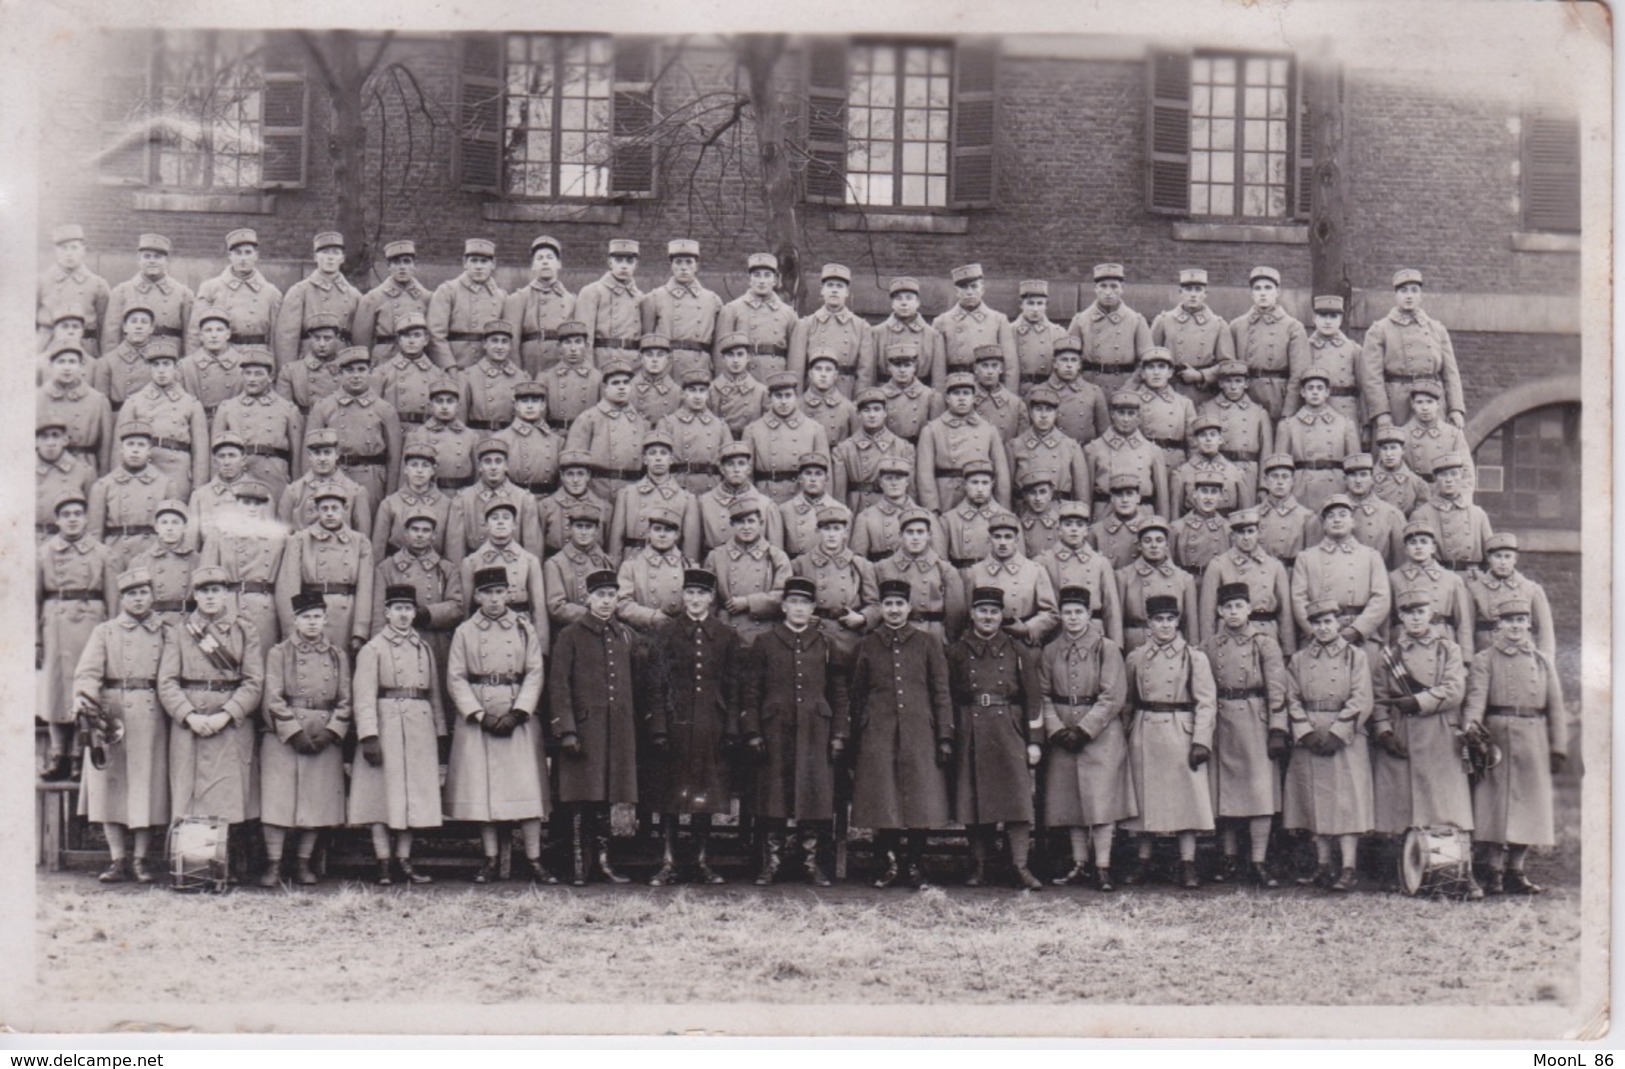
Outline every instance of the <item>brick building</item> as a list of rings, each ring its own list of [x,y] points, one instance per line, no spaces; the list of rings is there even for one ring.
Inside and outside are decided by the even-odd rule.
[[[1308,129],[1300,54],[1156,46],[1140,38],[1053,34],[978,38],[792,38],[774,73],[791,114],[805,275],[829,259],[853,265],[855,308],[875,320],[887,314],[886,279],[901,272],[922,276],[926,314],[948,307],[950,266],[975,259],[988,271],[990,302],[1013,313],[1019,279],[1049,278],[1052,318],[1063,323],[1092,297],[1088,267],[1105,259],[1128,265],[1127,303],[1150,316],[1174,303],[1179,268],[1206,267],[1212,307],[1230,317],[1247,308],[1246,270],[1261,262],[1282,270],[1287,310],[1309,320]],[[664,278],[663,242],[680,235],[702,242],[702,278],[727,299],[743,291],[745,255],[764,246],[765,220],[751,117],[725,126],[747,82],[734,53],[719,40],[509,33],[396,35],[364,95],[366,220],[375,249],[398,237],[417,240],[421,276],[430,286],[455,273],[464,236],[496,239],[501,283],[511,289],[524,278],[523,249],[541,231],[562,238],[571,289],[600,274],[609,236],[641,239],[645,288]],[[1397,266],[1419,267],[1428,279],[1426,308],[1450,327],[1462,369],[1483,503],[1495,525],[1524,539],[1526,569],[1547,583],[1556,605],[1579,605],[1580,477],[1579,123],[1549,84],[1399,68],[1385,56],[1340,59],[1352,305],[1346,328],[1355,339],[1390,307],[1389,278]],[[79,221],[90,235],[91,266],[114,283],[133,274],[135,236],[154,230],[174,239],[173,272],[192,286],[222,268],[224,233],[241,224],[259,228],[264,272],[283,288],[309,270],[309,237],[335,221],[331,105],[309,51],[293,34],[142,30],[105,33],[51,94],[42,157],[41,249],[52,224]],[[1578,636],[1578,611],[1559,614],[1567,651]]]

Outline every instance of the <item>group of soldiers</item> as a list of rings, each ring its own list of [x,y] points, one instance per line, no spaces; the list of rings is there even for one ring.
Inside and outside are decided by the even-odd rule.
[[[1094,267],[1095,301],[1063,327],[1047,318],[1048,284],[1024,280],[1015,319],[986,305],[980,265],[954,268],[955,307],[927,321],[916,278],[891,279],[892,316],[870,325],[848,308],[850,269],[824,265],[819,308],[802,317],[782,299],[775,256],[749,256],[749,292],[728,303],[698,282],[699,243],[669,242],[670,279],[648,292],[637,286],[638,242],[610,240],[607,273],[572,295],[559,280],[563,245],[547,235],[530,243],[531,282],[509,295],[494,283],[495,243],[466,241],[461,274],[431,291],[416,280],[413,242],[387,244],[388,280],[364,294],[342,277],[343,236],[316,234],[313,272],[282,294],[258,272],[254,230],[227,235],[228,268],[193,292],[168,274],[169,240],[143,234],[136,276],[112,288],[85,268],[82,228],[55,230],[56,265],[40,279],[37,425],[39,718],[50,731],[41,775],[82,778],[80,813],[105,826],[112,860],[100,879],[151,881],[151,832],[181,818],[260,822],[274,887],[292,835],[294,880],[309,885],[320,828],[369,826],[380,883],[429,881],[412,863],[413,832],[460,820],[482,827],[481,883],[497,878],[500,831],[517,824],[530,879],[557,882],[542,862],[544,820],[569,844],[569,879],[626,882],[610,857],[609,806],[629,802],[660,818],[664,855],[651,883],[722,882],[707,853],[713,817],[734,812],[755,828],[758,885],[791,863],[825,886],[838,814],[878,835],[877,886],[922,885],[925,835],[955,823],[969,830],[973,885],[983,884],[1001,824],[1019,886],[1042,888],[1029,863],[1034,823],[1068,832],[1073,865],[1053,881],[1111,888],[1115,829],[1137,836],[1128,884],[1149,879],[1156,836],[1177,837],[1180,884],[1198,887],[1197,837],[1219,833],[1218,879],[1280,885],[1267,851],[1273,824],[1314,836],[1319,885],[1350,889],[1360,837],[1452,824],[1484,844],[1492,891],[1539,892],[1523,870],[1528,847],[1554,844],[1551,776],[1565,763],[1568,735],[1547,598],[1476,503],[1459,372],[1446,328],[1421,309],[1421,273],[1395,273],[1396,307],[1355,343],[1342,332],[1343,299],[1316,296],[1312,331],[1279,308],[1280,272],[1251,270],[1252,310],[1228,323],[1206,308],[1207,273],[1180,271],[1178,304],[1149,321],[1122,302],[1123,266]],[[81,771],[76,724],[119,721],[123,739]],[[1472,784],[1462,754],[1474,747],[1506,755]]]

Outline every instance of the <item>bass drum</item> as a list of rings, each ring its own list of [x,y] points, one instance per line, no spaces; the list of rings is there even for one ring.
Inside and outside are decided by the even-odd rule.
[[[1405,835],[1400,860],[1400,885],[1406,895],[1465,898],[1473,887],[1472,868],[1472,839],[1469,831],[1451,825],[1411,828]]]
[[[172,876],[172,890],[187,892],[208,891],[224,892],[229,884],[228,846],[230,823],[220,818],[208,817],[188,817],[177,820],[171,825],[168,838],[168,851]]]

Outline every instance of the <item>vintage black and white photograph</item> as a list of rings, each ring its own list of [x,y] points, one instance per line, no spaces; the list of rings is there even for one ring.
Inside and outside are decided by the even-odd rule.
[[[12,342],[6,476],[17,518],[7,550],[6,949],[0,1023],[27,1032],[879,1035],[1557,1040],[1601,1038],[1610,1028],[1612,22],[1601,3],[1165,2],[992,11],[958,3],[796,13],[615,3],[579,10],[92,5],[9,26],[6,335]]]

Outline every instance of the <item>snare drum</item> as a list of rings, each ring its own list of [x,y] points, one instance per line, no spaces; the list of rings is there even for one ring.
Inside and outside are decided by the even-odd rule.
[[[1400,861],[1400,885],[1408,896],[1426,895],[1437,897],[1465,897],[1473,885],[1472,872],[1472,837],[1469,831],[1450,825],[1412,828],[1405,833]]]
[[[168,850],[173,881],[172,888],[177,891],[225,891],[229,882],[228,845],[230,823],[223,819],[211,817],[189,817],[176,820],[169,829]]]

